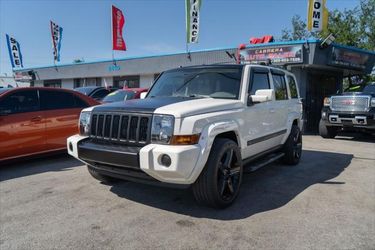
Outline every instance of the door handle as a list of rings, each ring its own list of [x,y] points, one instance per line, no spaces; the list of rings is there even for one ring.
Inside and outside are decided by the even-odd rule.
[[[41,116],[38,116],[31,118],[32,123],[33,122],[37,122],[41,121],[42,117]]]
[[[275,109],[273,108],[272,108],[268,111],[271,113],[275,113]]]

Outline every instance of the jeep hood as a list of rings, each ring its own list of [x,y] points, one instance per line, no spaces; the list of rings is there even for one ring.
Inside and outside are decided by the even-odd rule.
[[[243,106],[242,102],[238,100],[203,98],[179,97],[156,97],[158,98],[135,99],[126,101],[112,103],[96,106],[93,109],[94,112],[130,112],[145,113],[168,114],[177,117],[183,117],[195,115],[212,112],[221,111],[239,108]]]

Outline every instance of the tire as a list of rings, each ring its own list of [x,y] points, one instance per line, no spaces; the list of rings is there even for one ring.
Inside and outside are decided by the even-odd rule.
[[[242,179],[243,170],[241,154],[239,147],[235,142],[229,139],[221,138],[217,138],[214,142],[207,162],[202,172],[192,187],[194,196],[199,203],[218,208],[225,208],[232,204],[238,195]]]
[[[297,125],[293,125],[291,129],[291,131],[286,142],[285,143],[283,148],[284,156],[282,159],[285,164],[291,165],[295,165],[299,163],[302,153],[302,134],[298,126]]]
[[[320,120],[319,125],[319,135],[324,138],[333,138],[337,135],[338,131],[336,128],[332,127],[330,127],[326,126],[322,120]]]
[[[92,177],[93,177],[103,183],[107,184],[115,182],[117,179],[114,178],[109,176],[103,175],[99,173],[93,168],[89,166],[87,166],[88,170],[88,171]]]

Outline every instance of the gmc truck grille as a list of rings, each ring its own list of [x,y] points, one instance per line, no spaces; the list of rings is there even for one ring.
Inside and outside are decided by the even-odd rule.
[[[149,143],[150,139],[151,127],[152,115],[148,114],[134,114],[130,113],[126,114],[121,113],[94,113],[91,118],[91,126],[90,137],[102,141],[106,141],[115,143],[119,143],[127,145],[144,145]]]
[[[331,98],[331,109],[334,111],[367,111],[369,106],[369,98],[367,97],[361,96],[363,97],[357,96],[337,96]]]

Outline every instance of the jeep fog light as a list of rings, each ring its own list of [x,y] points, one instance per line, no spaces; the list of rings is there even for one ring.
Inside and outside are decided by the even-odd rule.
[[[166,166],[164,167],[169,167],[171,164],[171,159],[169,155],[165,154],[163,154],[162,156],[161,154],[160,161],[161,165]]]

